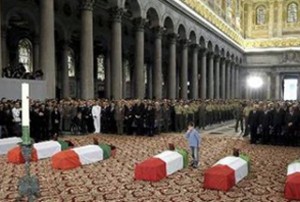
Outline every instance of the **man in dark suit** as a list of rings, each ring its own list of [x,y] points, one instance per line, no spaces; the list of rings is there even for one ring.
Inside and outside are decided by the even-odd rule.
[[[252,144],[256,143],[258,139],[258,131],[260,127],[261,129],[261,124],[260,122],[262,114],[262,111],[260,110],[258,105],[254,105],[254,108],[251,112],[250,110],[248,121],[249,126],[250,130],[251,137],[250,142]]]

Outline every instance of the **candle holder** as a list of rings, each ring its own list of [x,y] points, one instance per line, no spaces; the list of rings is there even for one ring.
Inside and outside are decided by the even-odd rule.
[[[29,202],[33,202],[39,195],[40,190],[39,185],[39,181],[37,177],[35,176],[31,176],[30,173],[30,164],[32,152],[32,143],[28,144],[21,143],[21,151],[23,156],[25,160],[25,176],[20,179],[18,184],[19,196],[20,194],[19,200],[20,200],[25,197],[27,197]]]

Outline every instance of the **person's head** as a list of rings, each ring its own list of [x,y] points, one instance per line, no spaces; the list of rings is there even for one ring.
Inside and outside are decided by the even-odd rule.
[[[194,128],[194,123],[193,122],[189,122],[188,124],[188,128],[189,130]]]

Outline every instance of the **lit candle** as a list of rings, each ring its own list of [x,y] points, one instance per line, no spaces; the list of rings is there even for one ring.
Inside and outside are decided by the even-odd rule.
[[[22,83],[22,136],[23,144],[27,145],[31,144],[30,132],[29,128],[30,128],[29,120],[30,122],[29,115],[29,84],[27,83]]]

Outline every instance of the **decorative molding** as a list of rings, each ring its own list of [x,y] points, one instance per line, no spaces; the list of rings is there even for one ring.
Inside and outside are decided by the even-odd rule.
[[[300,45],[300,38],[279,38],[275,39],[267,39],[245,40],[244,43],[244,48],[266,48],[275,47],[273,48],[280,47],[299,47]]]
[[[180,0],[185,4],[192,9],[199,15],[201,16],[222,32],[225,34],[235,42],[241,46],[245,49],[250,48],[261,48],[284,47],[300,47],[300,38],[278,38],[254,39],[256,40],[250,39],[246,39],[241,36],[238,32],[231,27],[220,17],[211,10],[203,1],[197,0]],[[260,4],[266,0],[254,0],[253,3],[260,3]],[[282,2],[282,0],[273,0],[267,3]],[[255,31],[255,27],[248,26],[250,27],[248,28],[253,30],[251,31]],[[267,33],[264,33],[268,35],[268,27],[265,27]],[[243,1],[243,3],[248,3],[248,1]],[[269,22],[274,19],[268,19]],[[258,34],[262,34],[258,31],[257,29]],[[250,6],[253,6],[252,2]],[[294,26],[292,30],[294,30],[295,28]],[[266,11],[269,12],[269,10]],[[253,14],[254,16],[254,11]],[[298,24],[300,23],[295,23]]]
[[[95,0],[81,0],[81,3],[80,8],[83,10],[88,10],[92,11],[93,9],[93,5],[94,7]]]
[[[154,33],[156,38],[161,38],[163,35],[165,31],[165,28],[160,26],[157,26],[153,28]]]
[[[111,16],[113,21],[117,22],[121,22],[122,20],[122,18],[124,14],[124,9],[119,7],[114,7],[110,9],[110,14]]]
[[[231,38],[233,40],[240,45],[243,45],[243,40],[242,36],[238,33],[226,23],[220,17],[216,16],[213,11],[208,8],[202,1],[196,0],[182,0],[185,4],[191,8],[196,12],[215,26],[221,31]]]
[[[287,51],[289,52],[284,52],[280,64],[299,64],[300,62],[300,52],[292,51]]]
[[[177,39],[178,35],[174,33],[170,34],[168,34],[167,37],[169,40],[171,44],[175,44],[177,41]]]
[[[146,23],[146,19],[140,17],[138,18],[134,18],[133,20],[133,24],[136,31],[144,31],[144,30]]]

